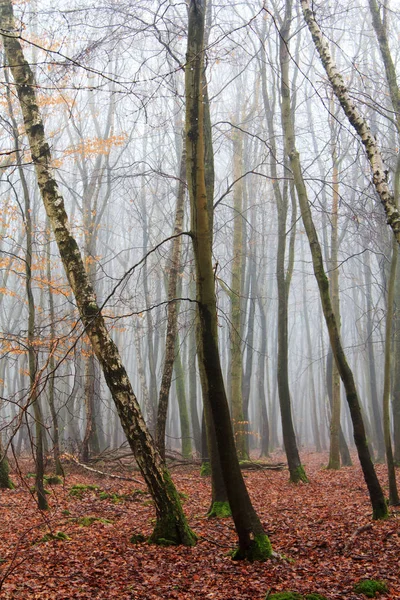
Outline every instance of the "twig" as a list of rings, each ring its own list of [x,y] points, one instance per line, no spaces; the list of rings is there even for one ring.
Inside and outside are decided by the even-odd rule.
[[[366,531],[372,530],[372,528],[373,528],[371,523],[368,523],[356,529],[349,539],[345,545],[344,550],[344,552],[347,552],[354,542],[354,541],[358,535]]]
[[[79,466],[91,472],[114,479],[126,481],[131,481],[143,485],[144,482],[134,478],[130,478],[122,476],[106,473],[97,469],[95,469],[79,462],[74,456],[70,454],[64,453],[62,456],[68,460],[70,460]]]

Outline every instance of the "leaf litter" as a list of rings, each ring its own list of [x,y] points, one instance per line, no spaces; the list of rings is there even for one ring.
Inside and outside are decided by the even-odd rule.
[[[354,585],[362,579],[385,580],[389,592],[380,594],[381,599],[400,600],[400,508],[391,507],[389,520],[372,522],[368,495],[359,465],[335,471],[323,469],[328,459],[324,454],[308,453],[302,457],[311,483],[295,485],[288,482],[288,471],[244,470],[244,477],[252,499],[278,556],[264,563],[233,562],[228,552],[235,547],[236,537],[232,519],[206,519],[210,501],[210,478],[200,476],[198,467],[180,466],[173,470],[174,480],[183,497],[184,508],[191,526],[200,537],[195,548],[157,546],[131,542],[132,534],[150,536],[154,523],[154,507],[144,485],[102,477],[71,467],[62,486],[51,486],[49,498],[50,510],[40,514],[25,482],[20,479],[15,490],[1,490],[0,495],[2,518],[0,525],[0,599],[37,599],[50,600],[85,599],[152,600],[160,599],[193,600],[263,600],[270,594],[286,590],[324,594],[328,599],[357,600],[365,597],[354,592]],[[376,465],[379,477],[387,492],[386,467]],[[73,486],[87,486],[78,497],[69,493]],[[282,456],[273,456],[274,461],[282,460]]]

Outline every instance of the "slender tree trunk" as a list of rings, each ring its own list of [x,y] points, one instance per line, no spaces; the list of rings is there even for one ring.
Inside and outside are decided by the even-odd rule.
[[[313,359],[313,349],[311,337],[311,331],[309,319],[306,292],[306,279],[303,274],[302,280],[303,286],[303,311],[307,342],[307,349],[309,357],[309,364],[308,368],[310,372],[309,377],[311,401],[311,426],[317,453],[321,452],[320,427],[318,421],[318,413],[314,378]],[[301,243],[302,257],[303,262],[304,258],[303,242]]]
[[[53,428],[53,454],[55,466],[55,472],[58,476],[64,474],[60,459],[59,421],[57,411],[55,405],[55,372],[56,366],[54,354],[56,348],[55,329],[55,315],[54,300],[51,281],[52,281],[51,264],[51,254],[50,249],[51,243],[50,224],[47,219],[46,228],[48,231],[46,255],[46,269],[49,304],[50,332],[49,357],[49,382],[48,399]]]
[[[165,458],[165,433],[168,403],[175,358],[179,304],[177,300],[178,280],[180,268],[182,239],[180,236],[173,238],[168,277],[168,298],[167,321],[167,328],[165,344],[165,354],[163,371],[159,394],[156,433],[156,437],[157,447],[162,457]],[[183,150],[181,159],[175,217],[174,235],[178,236],[182,231],[183,227],[184,211],[184,203],[186,187],[186,154]],[[185,453],[188,452],[188,446],[190,439],[185,441]]]
[[[378,519],[387,517],[387,505],[369,453],[364,424],[361,411],[361,407],[352,371],[349,366],[344,352],[329,292],[329,283],[325,273],[320,245],[312,217],[300,164],[299,154],[296,149],[293,122],[289,119],[285,134],[287,146],[289,153],[290,163],[297,191],[303,222],[309,242],[312,256],[314,271],[320,293],[322,307],[327,325],[333,353],[339,372],[345,388],[347,401],[349,406],[353,424],[354,437],[365,480],[369,491],[373,512],[373,518]]]
[[[277,203],[278,221],[277,277],[278,297],[278,363],[277,368],[278,386],[284,445],[287,457],[291,481],[296,482],[302,481],[307,483],[307,479],[304,469],[301,464],[293,421],[289,385],[288,358],[288,306],[290,277],[285,275],[286,224],[288,205],[288,185],[283,194],[279,194]],[[280,30],[281,97],[282,125],[285,141],[285,162],[289,153],[286,131],[288,127],[288,121],[291,117],[291,107],[289,71],[289,38],[292,4],[291,0],[286,0],[286,5],[284,21]],[[289,173],[287,167],[285,172]]]
[[[330,279],[330,291],[332,302],[332,306],[335,316],[338,328],[340,333],[340,309],[339,286],[338,243],[338,219],[339,197],[338,166],[338,162],[336,146],[336,133],[333,120],[334,108],[333,98],[330,103],[331,111],[330,123],[331,131],[331,146],[332,166],[333,170],[332,177],[332,189],[333,195],[332,199],[331,224],[331,253],[329,266],[330,270],[329,281]],[[340,375],[336,363],[332,362],[332,379],[331,384],[332,394],[331,411],[330,434],[330,451],[327,469],[340,469],[340,428],[341,406],[341,398]]]
[[[369,453],[359,399],[352,371],[349,366],[343,349],[339,331],[332,305],[329,290],[329,283],[325,273],[320,245],[313,221],[301,168],[299,155],[295,143],[295,135],[293,119],[289,113],[284,134],[286,150],[288,154],[299,201],[303,222],[309,242],[312,256],[314,271],[320,293],[322,307],[327,325],[333,353],[341,378],[345,387],[347,401],[349,406],[353,424],[354,437],[365,480],[369,491],[373,512],[373,517],[377,519],[386,517],[388,512],[386,502]],[[303,8],[307,2],[301,0]]]
[[[393,378],[392,401],[393,429],[394,459],[396,466],[400,466],[400,262],[398,259],[397,263],[395,289],[395,317],[394,340],[394,362],[393,366],[394,372]],[[400,248],[398,248],[398,253],[400,252]]]
[[[81,319],[103,371],[105,379],[115,403],[126,435],[140,469],[154,500],[157,518],[154,531],[150,539],[156,542],[161,539],[192,546],[196,539],[187,524],[176,489],[173,484],[169,473],[155,448],[151,437],[143,419],[141,412],[116,346],[108,332],[93,290],[84,267],[81,253],[73,236],[64,206],[64,202],[52,173],[50,148],[45,139],[44,128],[35,92],[36,86],[32,72],[24,57],[15,27],[11,0],[0,0],[0,13],[4,50],[14,78],[39,187],[47,214],[52,226],[64,268],[75,297]]]
[[[240,470],[223,379],[218,348],[218,334],[214,275],[212,263],[212,254],[210,222],[205,176],[204,127],[204,109],[202,99],[202,90],[204,55],[204,28],[205,6],[204,0],[189,0],[189,15],[186,72],[186,130],[187,172],[191,206],[191,218],[194,254],[195,258],[201,351],[200,356],[203,366],[207,388],[203,402],[208,403],[215,429],[219,455],[230,506],[239,540],[239,548],[235,557],[253,560],[266,560],[272,553],[270,542],[252,505]]]
[[[260,456],[269,456],[270,435],[269,432],[269,423],[267,407],[267,399],[265,395],[265,371],[267,367],[266,363],[267,351],[267,323],[265,311],[261,298],[259,297],[259,304],[261,327],[261,342],[258,363],[258,367],[257,388],[259,397],[261,418],[261,428],[260,432],[261,440],[261,445]]]
[[[385,343],[384,387],[383,394],[383,423],[385,450],[388,473],[389,491],[389,504],[394,505],[400,505],[400,500],[397,485],[395,467],[391,437],[390,418],[390,386],[391,364],[391,344],[392,336],[393,314],[394,290],[397,265],[397,242],[393,237],[391,266],[388,289],[387,300]]]
[[[179,336],[177,333],[175,341],[175,359],[174,364],[175,380],[175,384],[179,410],[179,414],[181,433],[181,440],[182,456],[187,459],[191,457],[192,453],[192,446],[190,432],[190,425],[186,397],[184,377],[184,370],[182,365],[182,361],[179,342]]]
[[[197,405],[197,383],[196,362],[197,350],[195,325],[193,322],[189,334],[189,363],[188,368],[189,372],[188,376],[189,380],[189,402],[192,428],[195,447],[197,453],[200,457],[202,455],[201,444],[201,430]]]
[[[36,354],[34,345],[35,339],[35,305],[32,287],[33,238],[33,229],[30,195],[28,186],[22,166],[19,144],[18,126],[14,116],[9,90],[7,96],[8,107],[12,124],[19,176],[20,176],[24,200],[24,222],[26,234],[25,263],[25,281],[28,309],[27,342],[29,376],[30,386],[30,404],[33,408],[35,423],[35,447],[34,451],[36,471],[35,485],[39,510],[48,510],[48,503],[44,488],[44,437],[45,433],[39,395],[37,390],[38,386],[36,379],[37,369]],[[7,58],[11,72],[12,70],[9,57]]]
[[[382,423],[382,416],[380,410],[378,398],[377,381],[375,363],[374,343],[373,336],[374,332],[373,309],[371,274],[369,252],[365,253],[364,273],[365,281],[367,329],[366,333],[367,337],[366,341],[368,356],[368,370],[367,374],[373,418],[372,423],[373,440],[377,453],[377,462],[384,462],[385,448],[384,437]]]
[[[242,459],[248,458],[246,438],[247,427],[244,419],[242,393],[242,377],[243,373],[242,354],[242,289],[243,235],[242,209],[243,195],[243,182],[241,178],[243,174],[243,135],[241,131],[235,129],[233,133],[233,172],[235,181],[241,179],[234,185],[233,200],[233,245],[232,278],[229,296],[231,302],[230,357],[229,383],[233,426],[238,456]]]

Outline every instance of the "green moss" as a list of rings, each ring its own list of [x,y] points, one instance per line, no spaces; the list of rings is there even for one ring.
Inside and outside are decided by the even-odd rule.
[[[29,489],[30,493],[32,494],[36,494],[37,491],[35,486],[31,486]],[[43,490],[45,495],[50,495],[51,493],[48,489],[44,488]]]
[[[386,582],[381,580],[367,579],[360,581],[354,585],[354,592],[363,594],[369,598],[374,598],[377,593],[385,592],[388,590]]]
[[[71,539],[68,535],[61,531],[57,531],[56,533],[52,533],[50,532],[44,535],[39,541],[39,543],[44,543],[52,540],[56,540],[67,541]]]
[[[66,516],[70,515],[71,513],[68,509],[64,509],[63,511],[62,509],[62,514]]]
[[[136,489],[132,491],[131,496],[136,497],[134,496],[148,495],[149,493],[148,491],[140,489]]]
[[[251,562],[258,561],[263,562],[270,558],[272,554],[272,547],[269,539],[266,534],[255,535],[250,545],[245,549],[237,548],[232,554],[232,560],[247,560]]]
[[[93,523],[98,522],[105,524],[111,524],[112,522],[111,520],[93,516],[85,516],[80,518],[79,518],[77,522],[78,524],[84,527],[91,526]]]
[[[82,498],[84,493],[87,491],[94,491],[99,489],[99,486],[92,484],[87,485],[81,484],[76,484],[70,489],[69,494],[71,496]]]
[[[99,494],[99,498],[102,500],[110,500],[115,504],[123,502],[123,497],[118,494],[114,493],[110,493],[103,491],[102,490]]]
[[[163,478],[167,493],[168,500],[164,502],[164,510],[161,514],[157,514],[157,518],[154,530],[148,541],[152,543],[163,545],[181,545],[192,546],[196,544],[197,537],[194,532],[190,529],[183,511],[179,495],[173,483],[170,475],[167,469],[163,470]]]
[[[232,513],[231,512],[230,506],[228,501],[225,502],[217,501],[212,504],[212,505],[208,513],[207,512],[207,517],[212,518],[224,518],[231,517]]]
[[[290,481],[293,483],[299,483],[300,481],[304,483],[308,483],[308,479],[303,466],[301,465],[297,467],[297,468],[290,472]]]
[[[144,543],[146,541],[146,537],[142,534],[132,534],[131,539],[130,537],[130,542],[134,544]]]
[[[386,519],[390,516],[389,515],[388,503],[386,499],[385,502],[380,504],[379,506],[375,506],[373,509],[373,519],[376,520],[381,520]]]
[[[326,596],[316,593],[310,593],[312,594],[307,594],[304,596],[305,600],[328,600]]]
[[[44,480],[47,484],[52,485],[58,485],[63,483],[63,482],[62,478],[57,475],[44,475]]]
[[[150,499],[146,500],[145,499],[142,503],[143,506],[147,506],[154,505],[154,500]]]
[[[3,455],[3,460],[0,461],[0,489],[14,489],[15,487],[9,476],[9,466],[7,458]]]
[[[204,477],[207,476],[211,476],[211,466],[209,461],[202,463],[200,471],[200,475]]]

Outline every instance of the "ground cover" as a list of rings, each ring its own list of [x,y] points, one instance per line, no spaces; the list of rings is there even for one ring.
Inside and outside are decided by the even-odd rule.
[[[210,493],[210,478],[200,476],[198,467],[179,466],[172,469],[191,526],[200,537],[195,548],[153,546],[139,540],[152,532],[154,513],[151,498],[136,472],[122,474],[136,478],[135,482],[115,480],[84,471],[73,465],[67,466],[65,481],[60,485],[48,485],[50,509],[47,513],[39,513],[30,492],[33,480],[28,475],[31,465],[20,462],[20,478],[14,473],[16,489],[0,491],[1,517],[0,524],[0,599],[94,599],[145,600],[168,599],[263,600],[274,593],[290,590],[302,594],[319,593],[330,599],[358,600],[367,596],[354,590],[355,583],[365,579],[383,580],[387,585],[387,592],[378,594],[381,599],[400,600],[400,508],[392,509],[390,519],[380,522],[372,521],[368,496],[359,466],[329,472],[323,468],[328,456],[307,453],[303,457],[310,484],[289,484],[287,471],[253,470],[244,473],[253,502],[270,537],[275,552],[281,556],[264,563],[233,562],[228,554],[235,544],[235,534],[231,519],[207,519],[205,515],[209,507]],[[386,485],[385,466],[377,465],[380,480]],[[282,460],[282,456],[273,456],[274,463]]]

